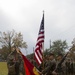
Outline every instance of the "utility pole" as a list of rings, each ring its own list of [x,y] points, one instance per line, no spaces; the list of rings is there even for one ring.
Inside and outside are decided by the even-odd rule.
[[[33,48],[33,60],[34,58],[34,46]]]
[[[51,39],[50,41],[50,45],[49,49],[51,50]]]

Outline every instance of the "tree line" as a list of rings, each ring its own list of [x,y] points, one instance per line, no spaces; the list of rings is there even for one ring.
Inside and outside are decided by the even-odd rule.
[[[8,55],[11,51],[11,48],[15,45],[17,47],[23,48],[27,48],[28,47],[27,42],[23,40],[23,36],[21,32],[18,32],[18,33],[14,30],[6,32],[0,32],[0,57],[5,60],[6,60]],[[69,48],[68,49],[68,44],[66,40],[62,41],[63,40],[57,40],[53,41],[50,45],[50,48],[45,49],[44,52],[44,56],[49,55],[50,52],[51,54],[51,52],[55,54],[56,56],[61,53],[64,55]],[[72,41],[72,43],[71,50],[68,56],[69,57],[74,59],[75,61],[75,48],[74,41]],[[28,58],[34,58],[34,53],[27,55]]]

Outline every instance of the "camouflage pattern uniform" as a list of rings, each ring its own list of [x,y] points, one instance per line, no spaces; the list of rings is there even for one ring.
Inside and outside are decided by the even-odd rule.
[[[13,61],[14,57],[9,55],[9,57],[7,59],[7,63],[8,71],[8,75],[16,75],[15,67],[15,63]]]
[[[66,73],[65,72],[66,68],[65,70],[66,65],[65,67],[65,63],[64,61],[60,67],[59,65],[58,74],[59,75],[65,75]],[[60,53],[57,57],[56,66],[58,66],[58,65],[62,59],[63,55],[61,54]]]
[[[44,60],[40,65],[41,66],[38,66],[39,71],[42,72],[44,66],[45,69],[48,65],[48,61],[49,61],[46,57]]]
[[[73,63],[73,69],[75,75],[75,60]]]
[[[54,58],[50,59],[49,59],[46,64],[46,66],[44,70],[41,72],[45,75],[54,75],[51,73],[55,70],[56,64],[56,62]],[[54,55],[53,54],[49,55],[54,57]]]
[[[71,75],[75,74],[74,73],[74,63],[73,59],[71,59],[70,64]]]
[[[20,69],[20,73],[21,75],[25,75],[25,70],[24,65],[24,61],[22,59],[19,69]]]
[[[23,60],[22,61],[22,57],[19,53],[18,54],[16,50],[13,51],[8,55],[7,60],[8,73],[8,75],[20,75],[20,67],[21,63]],[[23,73],[23,75],[24,75],[24,74]]]
[[[66,67],[66,75],[69,75],[70,73],[70,59],[67,59],[65,63]]]

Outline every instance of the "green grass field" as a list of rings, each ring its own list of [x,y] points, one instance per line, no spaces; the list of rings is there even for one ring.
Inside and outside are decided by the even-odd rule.
[[[5,62],[0,62],[0,75],[7,75],[8,70],[7,69],[7,63]]]
[[[5,62],[0,62],[0,75],[7,75],[8,71],[7,67],[7,63]]]

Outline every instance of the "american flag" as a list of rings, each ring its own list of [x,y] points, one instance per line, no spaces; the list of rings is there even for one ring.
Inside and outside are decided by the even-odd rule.
[[[39,32],[36,45],[35,48],[34,56],[36,60],[36,62],[40,65],[42,63],[43,59],[42,55],[43,57],[43,49],[44,45],[43,47],[44,43],[44,12],[43,15],[41,23]]]

